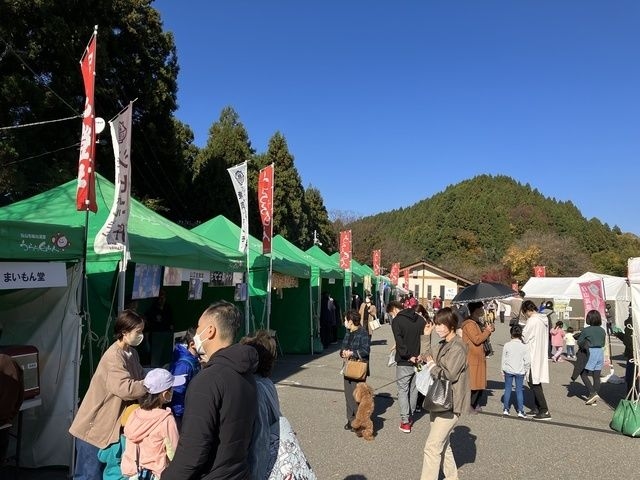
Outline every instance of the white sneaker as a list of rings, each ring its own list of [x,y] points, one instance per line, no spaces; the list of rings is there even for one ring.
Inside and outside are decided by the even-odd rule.
[[[594,394],[594,395],[587,399],[585,403],[587,405],[591,405],[597,402],[598,398],[599,398],[598,394]]]
[[[509,416],[510,414],[509,410],[505,410],[507,409],[503,410],[503,415],[505,416]]]
[[[527,418],[527,417],[524,412],[518,412],[517,415],[520,418]]]

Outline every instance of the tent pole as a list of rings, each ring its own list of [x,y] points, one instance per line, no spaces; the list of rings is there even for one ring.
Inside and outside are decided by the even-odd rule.
[[[310,317],[309,315],[310,323],[310,351],[313,356],[314,353],[314,345],[313,311],[313,307],[312,284],[310,277],[309,286],[309,307]]]
[[[118,314],[124,310],[125,306],[125,286],[127,263],[127,258],[128,252],[126,242],[123,246],[123,256],[119,263],[118,282]]]
[[[269,254],[270,263],[269,261],[269,266],[267,284],[267,293],[266,316],[266,329],[270,330],[271,303],[272,298],[271,294],[272,286],[272,276],[273,262],[272,251]]]
[[[250,254],[250,250],[247,244],[246,251],[246,266],[245,295],[245,335],[249,336],[250,330],[250,305],[249,284]]]
[[[87,260],[89,215],[89,210],[88,207],[85,211],[84,240],[82,266],[81,291],[81,317],[86,320],[87,325],[89,365],[90,370],[90,374],[92,377],[94,373],[93,356],[93,352],[91,335],[92,331],[90,314],[87,312],[88,300],[88,288],[87,265]]]

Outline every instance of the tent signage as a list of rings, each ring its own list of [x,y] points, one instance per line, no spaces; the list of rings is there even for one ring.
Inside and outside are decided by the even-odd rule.
[[[66,287],[67,283],[66,266],[64,262],[59,263],[55,262],[50,263],[44,262],[0,262],[0,289],[22,289],[37,288]]]

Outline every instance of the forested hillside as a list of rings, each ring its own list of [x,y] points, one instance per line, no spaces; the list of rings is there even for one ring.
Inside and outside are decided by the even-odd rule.
[[[352,231],[354,258],[371,264],[371,250],[381,248],[383,265],[388,268],[392,262],[399,262],[403,265],[425,259],[473,280],[486,279],[500,281],[518,280],[525,281],[531,276],[533,265],[546,265],[547,276],[568,276],[579,275],[589,270],[625,277],[627,259],[631,256],[640,256],[640,240],[636,235],[622,233],[617,226],[611,227],[594,218],[587,220],[571,202],[562,202],[545,197],[529,185],[523,185],[506,176],[482,175],[447,188],[441,192],[410,207],[362,218],[344,225],[338,224],[338,229],[350,228]]]

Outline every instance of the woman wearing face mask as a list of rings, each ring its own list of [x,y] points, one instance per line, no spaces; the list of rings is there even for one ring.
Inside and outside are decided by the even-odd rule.
[[[91,480],[101,480],[104,465],[98,461],[98,451],[120,441],[120,417],[127,403],[134,401],[146,395],[148,391],[143,382],[145,376],[137,353],[133,347],[138,346],[143,340],[144,319],[133,310],[123,310],[116,319],[114,330],[116,340],[104,353],[99,363],[69,431],[76,438],[76,462],[74,479]]]
[[[371,302],[371,296],[367,295],[365,298],[365,302],[361,304],[359,310],[359,314],[361,319],[360,323],[368,334],[370,340],[372,335],[373,330],[371,328],[369,324],[370,320],[377,319],[377,310],[375,306]]]
[[[347,331],[347,335],[343,339],[342,347],[339,353],[344,360],[351,359],[362,359],[368,361],[370,352],[370,340],[368,334],[361,324],[361,318],[357,310],[348,310],[345,316],[344,325]],[[352,430],[351,421],[355,418],[358,406],[353,396],[358,381],[344,378],[344,389],[346,404],[346,414],[347,422],[344,427],[345,430]]]
[[[440,374],[451,382],[452,396],[452,409],[444,412],[431,412],[429,417],[430,425],[429,434],[425,444],[421,480],[438,480],[441,465],[445,478],[451,479],[458,478],[457,468],[450,444],[450,435],[460,417],[469,407],[469,394],[467,364],[467,347],[461,338],[456,335],[457,319],[451,308],[446,307],[439,310],[435,315],[434,322],[426,324],[425,335],[430,335],[433,329],[441,340],[439,344],[435,358],[430,353],[421,355],[421,359],[431,368],[430,373],[436,379]]]
[[[484,325],[484,310],[482,302],[472,302],[468,304],[469,318],[464,321],[462,325],[462,338],[468,346],[468,352],[467,359],[469,370],[469,380],[471,392],[471,413],[477,413],[481,411],[480,403],[483,391],[487,388],[487,374],[485,350],[483,344],[490,336],[495,329],[494,324]]]

